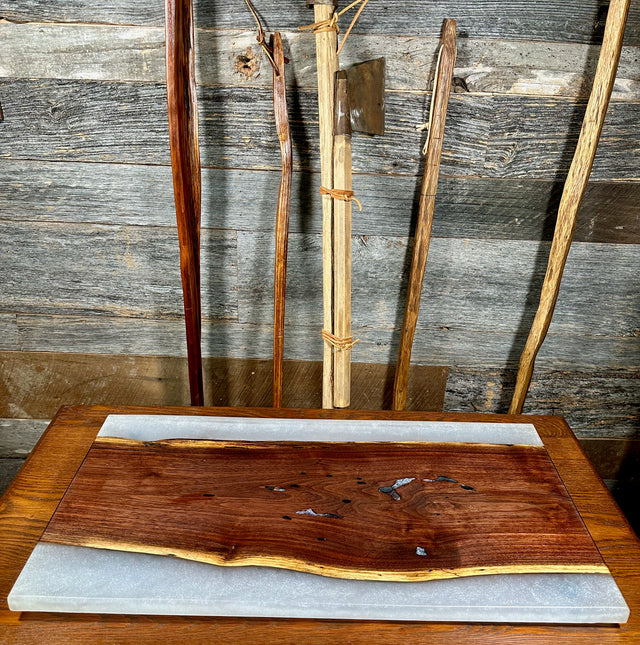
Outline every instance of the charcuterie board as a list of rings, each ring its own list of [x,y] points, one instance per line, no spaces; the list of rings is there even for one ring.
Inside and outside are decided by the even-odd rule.
[[[583,523],[535,428],[531,423],[358,419],[217,417],[185,415],[118,414],[107,417],[8,596],[10,609],[25,611],[452,621],[603,623],[626,621],[630,611]]]
[[[608,571],[543,446],[405,442],[263,442],[180,439],[149,441],[104,437],[95,441],[42,537],[42,541],[172,556],[220,565],[252,565],[271,566],[344,578],[407,581],[499,573],[580,572],[596,573]]]

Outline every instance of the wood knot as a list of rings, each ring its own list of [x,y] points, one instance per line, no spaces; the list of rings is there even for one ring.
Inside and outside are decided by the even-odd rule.
[[[250,46],[248,46],[244,54],[239,54],[236,58],[236,73],[240,73],[248,80],[260,71],[260,62]]]

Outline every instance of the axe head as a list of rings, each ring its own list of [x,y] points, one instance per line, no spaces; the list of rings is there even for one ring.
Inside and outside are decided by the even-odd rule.
[[[351,131],[372,135],[383,135],[385,127],[385,58],[378,58],[351,66],[346,72],[347,78],[347,92],[351,118]]]

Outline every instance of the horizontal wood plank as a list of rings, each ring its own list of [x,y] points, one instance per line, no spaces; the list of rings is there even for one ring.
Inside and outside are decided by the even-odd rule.
[[[438,238],[432,241],[426,270],[421,313],[417,328],[447,327],[452,330],[502,332],[518,329],[523,324],[522,311],[527,317],[532,315],[546,266],[548,244],[521,242],[517,244],[497,240],[463,240]],[[634,267],[639,252],[635,245],[588,245],[577,242],[572,248],[550,332],[596,336],[633,336],[637,327],[636,313],[640,304]],[[358,237],[352,247],[352,303],[354,328],[360,330],[368,327],[395,328],[402,313],[407,266],[408,244],[406,238]],[[238,232],[239,263],[239,321],[257,323],[268,318],[271,305],[272,278],[270,274],[273,242],[270,235]],[[320,240],[318,236],[289,235],[290,259],[288,266],[288,322],[311,326],[321,308],[318,285],[321,268]],[[608,306],[604,309],[598,305],[606,299]]]
[[[640,461],[640,440],[597,437],[582,437],[580,444],[601,477],[620,487],[635,479]],[[259,383],[263,373],[267,373],[270,366],[268,361],[254,361],[238,359],[218,359],[209,361],[206,372],[212,379],[226,371],[226,384],[220,384],[220,389],[240,384],[235,397],[212,397],[216,405],[267,406],[271,400]],[[0,418],[0,460],[13,473],[12,465],[14,461],[22,462],[32,449],[51,420],[24,418]],[[446,374],[447,369],[425,366],[411,366],[415,372],[410,379],[410,384],[418,384],[410,394],[407,409],[436,410],[442,407],[437,400],[444,396],[444,380],[441,376]],[[369,390],[365,396],[368,403],[373,403],[380,365],[357,363],[356,370],[366,370],[368,379],[355,377],[354,385]],[[107,405],[116,399],[125,400],[119,393],[130,387],[134,378],[134,369],[110,380],[109,396],[93,397]],[[306,384],[311,378],[319,391],[321,370],[319,363],[287,362],[287,368],[305,376],[297,383]],[[47,413],[59,405],[60,401],[49,381],[43,389],[43,394],[38,400],[38,411]],[[304,387],[305,394],[298,394],[301,388],[296,388],[296,401],[294,407],[318,407],[315,400],[321,397]],[[106,358],[112,363],[133,360],[136,372],[146,374],[142,377],[147,383],[152,380],[146,373],[143,357],[127,357],[111,356]],[[77,374],[77,355],[52,355],[68,376],[74,368]],[[164,390],[168,390],[169,380],[175,372],[186,380],[186,372],[182,367],[170,365],[163,369],[168,376],[164,380]],[[35,357],[48,359],[46,355],[21,353],[21,361],[26,367]],[[94,355],[83,366],[85,373],[103,357]],[[72,398],[86,405],[88,397],[75,390]],[[156,397],[148,396],[136,398],[142,403],[152,404]],[[170,401],[172,397],[165,392],[158,400]],[[188,393],[186,387],[183,399],[176,398],[176,404],[187,400]],[[388,409],[390,405],[372,405],[371,409]],[[157,357],[156,362],[171,362],[169,357]],[[353,409],[366,409],[358,400]],[[261,377],[251,379],[252,371]],[[14,389],[12,400],[19,398]],[[419,400],[410,395],[418,393]],[[92,377],[90,383],[97,382]]]
[[[7,418],[0,418],[0,460],[7,460],[12,459],[23,460],[33,448],[48,425],[49,420],[26,418],[11,419]],[[17,397],[10,395],[5,399],[3,395],[4,406],[0,416],[8,413],[15,414],[18,410],[16,405]],[[4,389],[4,383],[1,383],[0,389]]]
[[[20,344],[17,320],[17,317],[13,314],[0,314],[0,350],[4,350],[8,351],[20,349]]]
[[[164,30],[158,27],[89,25],[84,24],[0,24],[0,77],[101,80],[165,83]],[[588,44],[552,42],[544,44],[509,40],[482,40],[468,36],[459,38],[455,71],[455,91],[505,93],[553,96],[583,96],[588,94],[598,57],[598,48]],[[410,90],[425,91],[432,82],[439,39],[420,35],[387,37],[365,33],[353,35],[341,58],[341,66],[347,67],[364,59],[386,57],[386,91]],[[219,31],[197,30],[198,51],[196,77],[199,84],[232,86],[270,87],[269,61],[255,42],[255,31]],[[310,89],[316,86],[315,39],[309,34],[286,32],[282,34],[290,63],[286,69],[290,87]],[[640,73],[637,63],[639,50],[635,47],[625,47],[622,52],[612,99],[636,100],[640,98]]]
[[[175,210],[170,168],[165,166],[4,160],[0,167],[0,199],[3,204],[0,220],[39,221],[160,226],[175,226]],[[562,187],[561,182],[545,180],[445,177],[440,178],[433,230],[433,237],[496,239],[551,240]],[[202,174],[202,227],[251,231],[273,230],[280,173],[276,171],[228,170],[205,168]],[[354,187],[364,209],[353,221],[353,234],[361,235],[406,236],[411,235],[419,197],[418,179],[411,177],[361,174],[354,177]],[[574,238],[578,241],[640,244],[640,183],[603,183],[594,181],[589,184],[582,205]],[[319,175],[296,172],[293,176],[290,233],[321,233],[322,222]]]
[[[600,371],[545,370],[537,364],[528,398],[525,404],[525,412],[529,414],[560,414],[568,420],[578,437],[602,437],[640,439],[640,413],[637,403],[639,377],[636,369]],[[491,412],[508,410],[515,380],[515,370],[489,370],[474,368],[452,368],[449,374],[444,409],[455,411]]]
[[[384,6],[364,11],[358,22],[358,31],[373,33],[401,35],[419,33],[435,37],[439,36],[443,19],[449,17],[457,19],[459,32],[467,37],[498,37],[506,39],[564,41],[590,43],[601,39],[607,10],[596,0],[532,0],[526,4],[513,0],[484,0],[480,3],[466,0],[442,0],[435,8],[427,7],[421,2],[408,4],[402,0],[389,0]],[[35,21],[162,25],[164,17],[162,5],[136,0],[115,0],[104,6],[82,0],[50,0],[45,3],[38,0],[26,0],[3,8],[1,17],[13,22],[30,22]],[[202,28],[254,29],[253,19],[248,12],[223,0],[195,0],[196,24]],[[299,25],[308,24],[313,18],[304,3],[265,3],[259,10],[268,30],[295,30]],[[625,41],[630,44],[640,44],[640,12],[632,2]]]
[[[4,120],[0,125],[0,155],[20,159],[169,164],[165,88],[155,84],[41,80],[7,80],[0,82],[3,99]],[[571,99],[455,94],[451,98],[442,163],[442,174],[511,178],[560,179],[569,167],[585,104]],[[277,139],[273,128],[265,128],[265,121],[272,117],[271,93],[261,88],[205,87],[199,91],[201,151],[204,166],[235,168],[280,169]],[[387,134],[383,137],[358,137],[353,146],[354,170],[366,172],[420,175],[420,148],[425,135],[415,129],[427,120],[428,100],[424,93],[392,93],[387,96]],[[614,102],[610,107],[593,170],[594,179],[638,180],[640,157],[637,123],[640,111],[640,102]],[[313,92],[300,90],[290,108],[295,169],[317,170],[316,104]]]
[[[16,224],[0,223],[0,240],[5,249],[12,249],[9,256],[2,257],[5,276],[0,308],[47,311],[53,314],[87,312],[131,316],[181,316],[183,308],[180,283],[177,235],[173,229],[94,225],[24,224],[16,230]],[[203,266],[212,268],[202,272],[204,310],[206,315],[221,318],[233,318],[236,314],[236,304],[234,279],[236,263],[235,237],[233,233],[208,230],[202,234]]]
[[[181,357],[84,354],[66,353],[0,352],[0,457],[24,456],[32,446],[30,442],[43,429],[42,422],[29,419],[51,418],[61,405],[66,403],[95,404],[188,405],[189,395],[186,360]],[[272,400],[272,360],[266,359],[204,358],[205,399],[208,403],[223,406],[270,407]],[[386,364],[352,363],[352,409],[390,409],[393,371]],[[284,405],[288,407],[321,408],[321,361],[285,361]],[[407,409],[437,411],[442,409],[447,375],[447,367],[415,365],[411,368]],[[3,416],[21,416],[27,419],[1,420]]]
[[[185,356],[184,323],[180,320],[160,320],[99,316],[65,316],[23,315],[18,316],[23,350],[31,351],[80,352],[90,353]],[[511,330],[502,332],[454,330],[445,326],[422,327],[416,335],[412,356],[413,361],[421,364],[466,366],[480,368],[512,367],[516,365],[527,334]],[[631,369],[638,365],[638,338],[585,337],[551,333],[547,337],[537,361],[537,367],[544,369]],[[204,321],[203,326],[203,353],[208,356],[227,355],[240,358],[264,358],[272,353],[272,326],[264,324],[243,324],[226,321]],[[396,364],[398,337],[393,328],[370,328],[354,329],[355,337],[361,341],[353,350],[354,361]],[[322,346],[318,326],[304,327],[288,324],[285,328],[285,357],[297,360],[320,360]]]
[[[5,313],[87,315],[181,319],[182,312],[176,243],[172,229],[47,223],[4,224],[0,226],[3,247],[9,251],[4,260],[7,274],[1,306]],[[456,334],[526,334],[546,265],[548,243],[434,238],[426,271],[424,298],[418,329],[442,329],[453,340]],[[577,243],[572,248],[551,332],[565,336],[632,340],[631,347],[637,346],[637,323],[638,295],[636,284],[637,245],[609,245]],[[273,237],[266,233],[237,232],[237,239],[231,234],[209,229],[203,236],[203,314],[206,319],[235,320],[242,325],[263,325],[272,315]],[[353,244],[353,322],[356,335],[369,329],[394,330],[402,313],[408,251],[408,239],[361,236]],[[313,334],[321,307],[318,286],[321,268],[320,235],[291,234],[288,273],[287,324]],[[495,272],[495,262],[500,262],[500,272]],[[263,350],[257,339],[251,344]],[[626,360],[623,353],[612,358]],[[599,306],[606,299],[607,308]]]
[[[639,360],[637,338],[612,341],[549,334],[538,358],[526,410],[566,416],[578,436],[639,437],[640,422],[637,403],[638,377],[636,369]],[[186,372],[166,359],[152,355],[162,353],[185,357],[183,324],[179,321],[159,321],[118,318],[21,316],[21,328],[26,348],[35,351],[141,354],[149,355],[149,363],[133,360],[125,364],[144,365],[125,378],[125,372],[108,370],[85,384],[77,374],[80,388],[68,390],[76,397],[101,393],[112,373],[124,384],[120,400],[156,391],[159,397],[175,397],[176,402],[187,402]],[[429,329],[417,334],[412,357],[416,364],[451,365],[444,408],[455,411],[501,412],[508,409],[515,377],[515,367],[526,337],[506,334],[454,334],[447,330]],[[203,325],[203,347],[205,355],[212,351],[242,359],[270,356],[272,327],[230,324],[219,321]],[[262,372],[252,367],[232,387],[228,369],[209,367],[207,381],[220,383],[220,389],[208,399],[222,405],[226,402],[255,402],[264,384],[258,377]],[[356,334],[362,340],[354,349],[355,370],[367,362],[394,365],[397,353],[397,339],[391,330],[368,329]],[[288,356],[297,360],[321,360],[321,345],[316,329],[288,327],[285,331],[285,349]],[[35,377],[31,369],[31,377],[23,380],[7,403],[26,410],[37,403],[24,388]],[[365,373],[354,377],[354,390],[373,378]],[[379,400],[372,395],[356,407],[378,407]],[[299,390],[304,398],[307,386],[285,393],[285,402],[297,400],[294,393]],[[413,397],[412,388],[425,380],[421,376],[411,376],[409,397]],[[291,382],[310,384],[309,377],[293,373]],[[28,358],[22,368],[19,354],[15,376],[23,369],[30,373]],[[64,400],[64,378],[55,389]],[[103,369],[100,357],[95,357],[96,370]],[[57,406],[58,400],[47,404],[49,410]],[[57,374],[55,368],[42,376]]]

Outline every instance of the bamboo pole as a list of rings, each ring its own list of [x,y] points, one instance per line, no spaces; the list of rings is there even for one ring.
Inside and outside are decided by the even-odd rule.
[[[201,178],[198,138],[198,117],[195,76],[193,7],[191,0],[166,0],[166,68],[170,147],[180,253],[181,273],[184,305],[191,404],[198,407],[204,403],[201,348],[200,254]]]
[[[352,203],[348,200],[334,199],[334,335],[340,339],[351,339],[351,227]],[[336,90],[335,107],[336,119],[334,145],[334,190],[351,192],[352,184],[351,124],[347,89],[347,72],[339,71],[336,76]],[[344,408],[350,406],[351,356],[351,348],[347,346],[336,346],[334,350],[334,384],[333,405],[337,408]]]
[[[559,293],[560,285],[576,224],[579,206],[589,178],[615,78],[623,40],[624,30],[630,0],[612,0],[609,7],[603,40],[593,85],[573,159],[565,182],[557,216],[557,220],[538,308],[520,360],[515,389],[509,411],[510,414],[520,414],[529,389],[534,367],[535,359],[549,328]]]
[[[406,404],[408,376],[412,347],[419,311],[422,286],[430,241],[447,109],[456,54],[456,20],[446,19],[443,26],[440,54],[434,82],[434,91],[431,107],[430,124],[425,153],[425,162],[407,296],[393,389],[393,410],[403,410]]]
[[[282,408],[285,308],[287,256],[292,174],[293,165],[292,158],[292,143],[288,117],[286,98],[285,63],[280,32],[275,32],[272,38],[273,59],[276,66],[273,71],[273,96],[275,121],[281,150],[282,172],[277,205],[275,239],[274,306],[273,359],[273,408]]]
[[[333,189],[333,160],[334,90],[335,74],[338,69],[337,42],[337,32],[333,30],[315,32],[317,65],[321,177],[322,187]],[[333,334],[333,261],[332,257],[333,243],[333,199],[327,195],[322,196],[323,226],[323,329]],[[325,339],[323,349],[323,375],[322,404],[323,408],[333,408],[333,346]],[[314,5],[314,19],[316,23],[331,19],[334,13],[337,0],[325,0],[323,4],[318,0]]]

